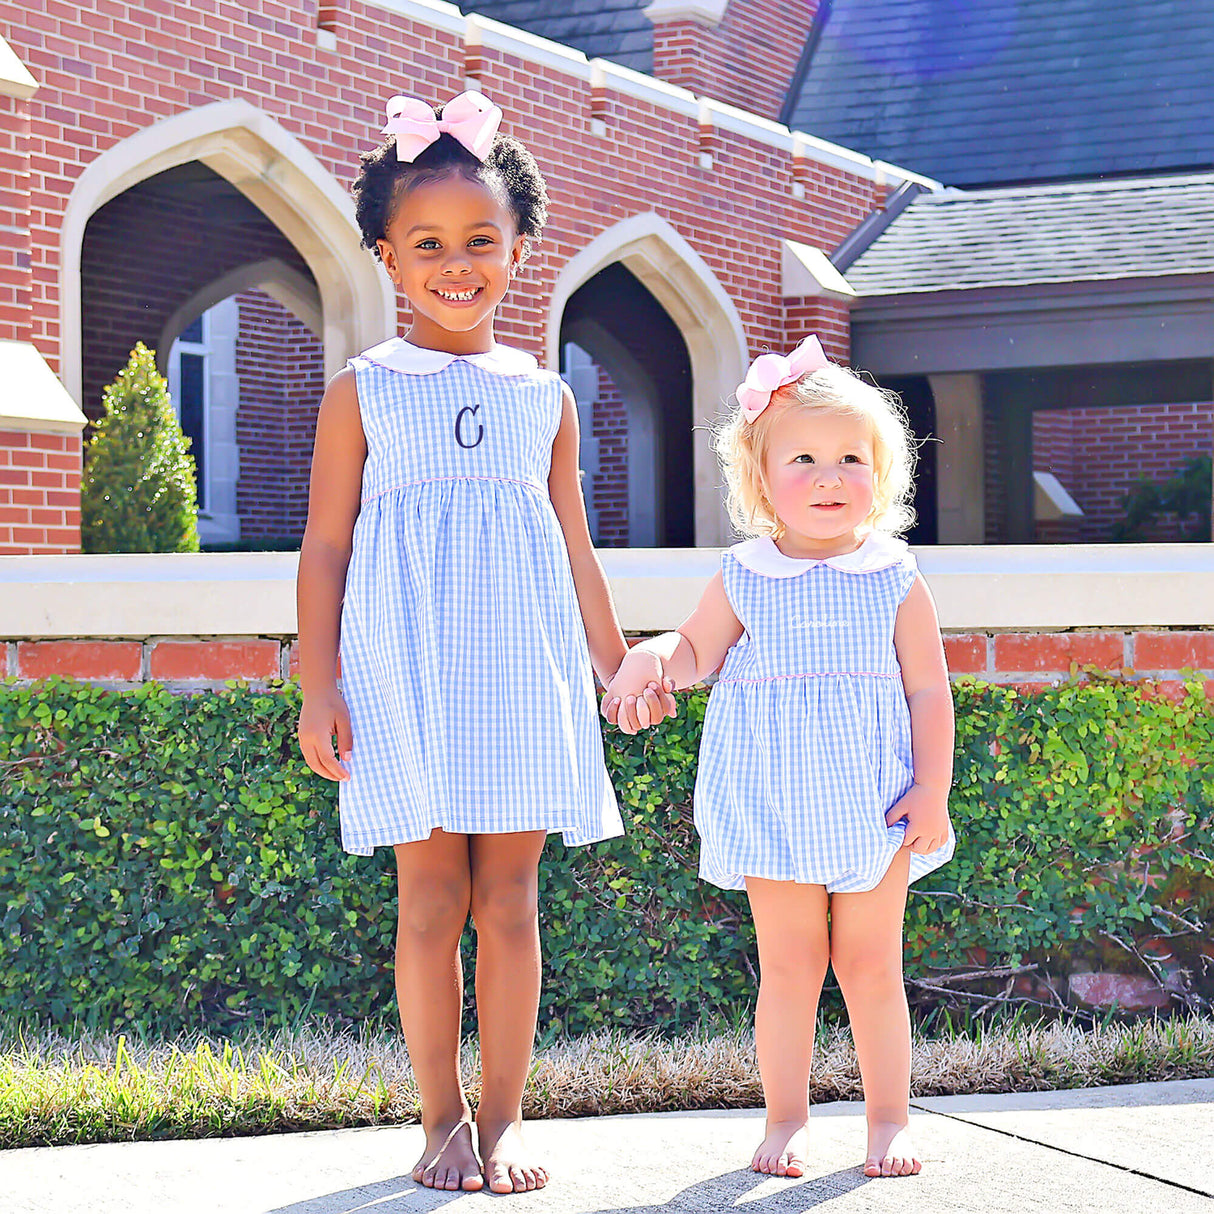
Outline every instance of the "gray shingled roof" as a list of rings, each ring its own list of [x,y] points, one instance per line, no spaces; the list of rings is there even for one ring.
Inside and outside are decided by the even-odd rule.
[[[653,25],[643,12],[650,0],[471,0],[467,4],[456,0],[465,13],[471,12],[518,27],[534,34],[580,50],[589,57],[601,57],[638,71],[650,73],[653,65]]]
[[[1214,168],[1214,0],[854,0],[823,0],[824,20],[782,117],[790,126],[958,186],[990,185]]]
[[[1139,179],[1113,183],[1090,183],[920,195],[845,272],[848,282],[862,297],[969,288],[1214,272],[1214,173],[1184,177]]]

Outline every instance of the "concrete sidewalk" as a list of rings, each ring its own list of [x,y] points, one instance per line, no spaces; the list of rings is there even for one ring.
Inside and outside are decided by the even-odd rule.
[[[378,1128],[253,1138],[33,1149],[0,1153],[0,1214],[411,1214],[442,1210],[446,1214],[472,1214],[502,1200],[515,1214],[668,1214],[736,1209],[757,1214],[811,1211],[971,1212],[982,1214],[1025,1211],[1178,1214],[1214,1208],[1214,1079],[1050,1093],[915,1100],[912,1130],[926,1159],[923,1173],[915,1178],[868,1180],[860,1172],[864,1142],[862,1106],[838,1103],[813,1108],[808,1176],[799,1180],[763,1179],[745,1168],[762,1130],[762,1112],[754,1111],[614,1117],[532,1123],[527,1133],[554,1175],[542,1192],[507,1197],[427,1191],[407,1176],[422,1144],[418,1127]]]

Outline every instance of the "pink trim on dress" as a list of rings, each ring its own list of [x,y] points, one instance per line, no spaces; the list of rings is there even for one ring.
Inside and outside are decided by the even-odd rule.
[[[397,484],[360,499],[360,506],[396,490],[419,485],[438,483],[466,481],[476,481],[511,484],[519,485],[541,493],[544,489],[534,483],[503,477],[469,476],[449,476],[423,479]]]

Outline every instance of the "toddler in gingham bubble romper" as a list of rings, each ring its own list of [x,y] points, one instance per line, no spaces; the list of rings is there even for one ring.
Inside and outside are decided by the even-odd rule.
[[[736,526],[753,537],[727,550],[697,609],[677,630],[631,649],[603,698],[603,713],[629,733],[666,715],[660,686],[688,687],[720,668],[705,717],[694,797],[694,820],[701,839],[700,876],[722,887],[747,890],[755,922],[762,971],[754,1032],[767,1109],[766,1135],[751,1161],[755,1171],[800,1177],[806,1168],[807,1095],[817,1003],[828,962],[845,996],[864,1086],[868,1132],[866,1175],[910,1175],[922,1166],[908,1135],[910,1028],[901,971],[902,924],[908,884],[949,860],[955,843],[947,811],[953,748],[952,701],[934,604],[911,554],[896,533],[910,525],[912,446],[897,400],[828,361],[812,336],[787,357],[769,353],[756,359],[737,393],[739,408],[717,438]]]
[[[592,550],[579,481],[576,405],[556,373],[539,369],[534,358],[494,340],[495,311],[544,225],[548,195],[535,161],[517,140],[496,134],[502,111],[470,91],[437,111],[416,98],[394,97],[388,104],[387,141],[364,157],[354,193],[361,233],[413,311],[409,332],[364,351],[328,385],[318,417],[307,528],[300,556],[301,750],[312,769],[340,783],[341,843],[355,855],[392,845],[398,870],[399,912],[395,973],[401,1020],[421,1099],[425,1147],[411,1174],[430,1188],[523,1192],[544,1186],[549,1176],[522,1141],[521,1098],[529,1069],[539,1001],[538,866],[547,832],[560,831],[568,844],[586,844],[622,833],[621,819],[603,759],[591,664],[606,682],[626,650],[601,568]],[[475,1124],[461,1082],[459,1053],[463,987],[458,946],[469,912],[475,921],[482,1086]],[[660,686],[648,694],[654,715],[674,714],[674,702]]]

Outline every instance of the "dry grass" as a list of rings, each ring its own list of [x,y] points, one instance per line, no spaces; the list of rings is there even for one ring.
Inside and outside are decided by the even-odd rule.
[[[221,1136],[412,1122],[417,1118],[417,1091],[400,1037],[306,1032],[250,1035],[237,1044],[195,1036],[167,1044],[132,1044],[120,1037],[46,1035],[0,1041],[0,1147],[161,1138]],[[1086,1030],[1075,1025],[1021,1026],[915,1041],[912,1088],[916,1096],[1036,1090],[1214,1076],[1214,1020],[1196,1018],[1108,1025]],[[544,1118],[715,1108],[758,1107],[762,1100],[750,1033],[737,1031],[673,1038],[606,1032],[550,1045],[538,1050],[524,1105],[527,1117]],[[846,1029],[835,1028],[820,1034],[810,1095],[815,1103],[861,1097],[858,1068]],[[474,1103],[479,1079],[477,1051],[469,1045],[463,1058],[466,1083]]]

